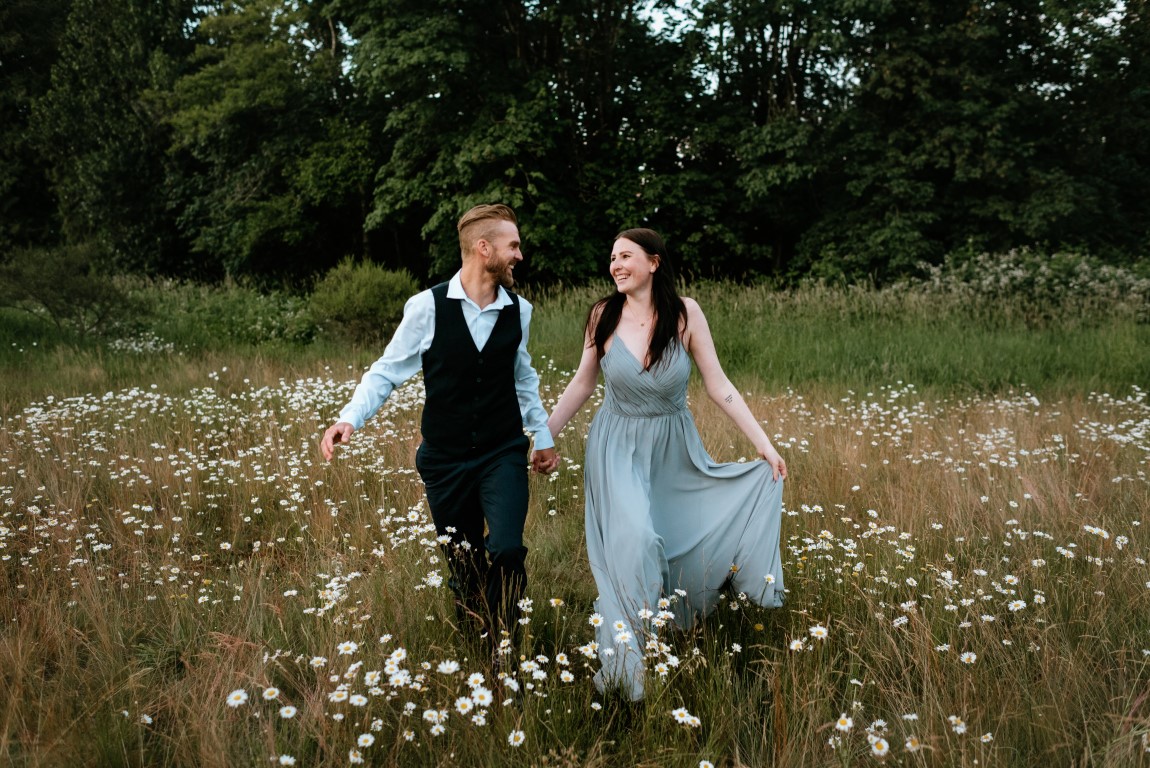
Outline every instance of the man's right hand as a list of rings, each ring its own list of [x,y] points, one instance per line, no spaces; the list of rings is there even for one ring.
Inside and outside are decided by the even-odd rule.
[[[321,450],[325,460],[330,461],[334,455],[335,445],[349,442],[352,434],[355,430],[351,424],[346,422],[338,422],[326,430],[321,441]]]

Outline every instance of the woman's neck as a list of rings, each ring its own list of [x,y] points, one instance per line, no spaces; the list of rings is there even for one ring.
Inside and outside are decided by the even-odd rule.
[[[624,306],[630,311],[639,314],[651,314],[655,308],[651,292],[647,291],[641,294],[627,294]]]
[[[646,328],[653,327],[655,318],[655,308],[653,303],[648,296],[647,301],[635,300],[629,295],[623,306],[621,315],[623,319],[628,319],[642,328]]]

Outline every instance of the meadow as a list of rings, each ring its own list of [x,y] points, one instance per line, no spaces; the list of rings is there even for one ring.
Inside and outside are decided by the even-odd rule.
[[[652,629],[649,697],[636,707],[595,692],[591,616],[595,591],[583,548],[582,443],[596,404],[591,402],[559,439],[561,471],[532,478],[526,623],[499,680],[454,626],[442,559],[414,467],[423,387],[418,379],[404,386],[329,465],[316,444],[379,349],[328,344],[236,344],[194,348],[145,335],[110,344],[67,344],[4,315],[13,339],[0,353],[0,623],[0,762],[14,766],[459,765],[555,766],[1150,765],[1150,333],[1144,297],[1031,302],[925,290],[799,289],[706,285],[691,290],[707,311],[722,360],[790,466],[783,525],[786,606],[767,612],[735,593],[690,633]],[[539,293],[531,346],[547,405],[554,402],[572,373],[591,289]],[[748,461],[751,448],[693,383],[691,405],[708,450],[718,460]]]

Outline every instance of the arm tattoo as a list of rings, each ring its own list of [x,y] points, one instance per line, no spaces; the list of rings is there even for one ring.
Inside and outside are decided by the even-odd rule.
[[[729,394],[724,399],[724,400],[727,404],[731,404],[733,401],[733,395]]]

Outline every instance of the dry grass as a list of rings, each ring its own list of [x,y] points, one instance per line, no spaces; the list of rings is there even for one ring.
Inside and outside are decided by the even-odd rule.
[[[903,384],[856,392],[827,387],[769,393],[748,379],[749,398],[791,466],[784,523],[788,605],[766,613],[733,597],[694,634],[668,639],[681,665],[635,710],[595,694],[580,647],[592,638],[587,619],[594,594],[582,542],[582,439],[591,409],[562,436],[565,468],[553,478],[532,478],[530,621],[518,652],[547,675],[513,669],[521,688],[498,704],[461,714],[454,707],[483,663],[453,629],[438,554],[413,465],[420,401],[418,384],[402,390],[331,466],[319,459],[315,439],[350,393],[352,372],[321,369],[281,380],[257,362],[223,359],[207,373],[180,364],[162,382],[68,399],[39,397],[0,426],[0,558],[5,581],[0,607],[0,754],[10,765],[269,765],[285,754],[301,765],[346,765],[362,733],[375,740],[361,751],[368,764],[441,765],[802,765],[871,763],[876,743],[904,765],[1140,765],[1150,757],[1150,541],[1143,518],[1149,506],[1150,406],[1141,390],[1040,401],[1022,392],[960,398],[925,397]],[[691,399],[704,440],[717,459],[737,460],[750,449],[695,388]],[[543,362],[546,396],[555,398],[569,374]],[[698,729],[677,724],[670,713],[682,706],[702,721]],[[424,711],[449,712],[437,737]],[[226,700],[237,689],[249,698],[233,709]],[[523,747],[507,743],[516,729],[526,734]],[[823,641],[810,636],[816,624],[829,630]],[[852,719],[850,730],[835,729],[841,714]],[[362,707],[339,697],[363,694]],[[437,671],[449,659],[459,671]]]
[[[596,695],[589,679],[595,664],[583,656],[594,593],[582,539],[582,446],[592,407],[561,436],[564,468],[551,478],[533,477],[529,523],[530,621],[514,654],[537,665],[511,669],[519,688],[461,714],[470,673],[487,671],[478,651],[454,631],[440,559],[413,464],[422,391],[417,383],[402,390],[330,466],[319,459],[316,443],[374,352],[281,348],[186,353],[13,345],[0,365],[0,765],[191,766],[272,765],[348,765],[356,748],[368,764],[575,766],[800,766],[890,761],[911,765],[1150,765],[1150,539],[1147,532],[1150,406],[1144,394],[1148,327],[1129,318],[1020,325],[996,302],[966,323],[961,306],[915,293],[698,286],[723,360],[792,467],[783,522],[788,606],[766,613],[732,595],[695,633],[664,638],[679,663],[636,709]],[[595,289],[540,295],[531,339],[546,401],[554,401],[570,374],[583,314]],[[751,456],[750,447],[694,385],[690,397],[704,442],[721,461]],[[680,708],[699,718],[698,729],[675,722]]]

